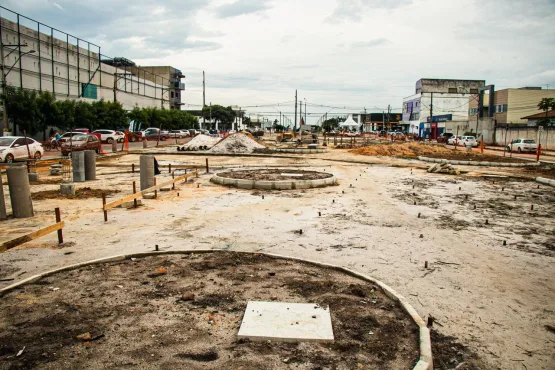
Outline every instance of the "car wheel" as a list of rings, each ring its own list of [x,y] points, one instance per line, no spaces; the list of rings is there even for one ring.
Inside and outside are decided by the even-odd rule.
[[[506,146],[508,147],[506,148],[508,152],[511,152],[511,150],[510,146]]]
[[[113,138],[109,138],[105,141],[109,144],[112,144],[114,140]]]
[[[517,150],[519,154],[523,151],[521,149],[520,146]]]
[[[14,156],[10,153],[6,155],[5,162],[8,163],[13,163],[14,159]]]
[[[38,151],[37,151],[34,156],[34,157],[36,160],[40,160],[41,158],[41,153]]]

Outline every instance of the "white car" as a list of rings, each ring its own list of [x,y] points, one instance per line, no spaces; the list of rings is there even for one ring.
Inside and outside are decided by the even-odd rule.
[[[465,146],[469,145],[473,147],[477,147],[478,146],[478,142],[474,136],[457,136],[455,137],[451,137],[447,142],[447,144],[451,145],[460,146]]]
[[[123,142],[124,138],[124,135],[116,131],[112,130],[108,130],[100,129],[102,130],[97,130],[91,133],[94,134],[100,134],[101,138],[101,141],[110,144],[115,141],[118,142]]]
[[[0,162],[12,163],[15,159],[28,159],[30,154],[31,158],[40,159],[45,151],[40,143],[30,138],[7,136],[0,137]]]
[[[537,150],[537,145],[533,139],[521,138],[513,140],[512,140],[510,144],[507,145],[507,149],[509,152],[514,151],[512,150],[519,152],[517,153],[526,152],[531,152],[535,153]]]
[[[171,130],[169,133],[170,137],[173,138],[183,138],[189,136],[189,133],[183,130]]]

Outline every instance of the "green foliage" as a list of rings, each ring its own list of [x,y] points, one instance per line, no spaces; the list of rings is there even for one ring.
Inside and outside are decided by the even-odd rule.
[[[141,128],[156,127],[169,130],[174,129],[190,129],[199,127],[197,119],[188,112],[179,110],[162,110],[155,108],[143,108],[135,107],[131,112],[126,112],[120,102],[95,101],[91,103],[81,100],[62,100],[56,101],[52,93],[21,89],[8,86],[0,98],[5,99],[6,103],[9,121],[17,125],[19,130],[26,130],[27,134],[31,136],[41,131],[45,132],[50,127],[56,127],[64,132],[77,128],[86,128],[92,131],[99,129],[119,129],[128,125],[128,120],[133,120],[141,124]]]
[[[326,120],[322,123],[322,129],[328,132],[329,132],[338,128],[339,128],[341,122],[343,122],[347,119],[343,117],[333,117]]]
[[[554,126],[555,124],[554,120],[549,118],[548,116],[548,112],[555,109],[555,98],[542,98],[540,102],[538,103],[537,107],[545,112],[545,117],[537,121],[537,125],[540,126],[546,127],[550,126]]]
[[[236,117],[235,113],[231,107],[224,107],[220,105],[214,105],[210,106],[204,106],[203,111],[205,117],[211,117],[215,121],[213,127],[214,129],[217,122],[219,130],[229,130],[233,128],[233,124]]]

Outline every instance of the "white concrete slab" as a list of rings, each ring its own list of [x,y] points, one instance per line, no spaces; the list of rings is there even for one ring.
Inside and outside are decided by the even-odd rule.
[[[266,340],[297,342],[305,341],[316,342],[332,342],[334,338],[329,307],[321,307],[317,304],[249,301],[247,305],[238,335],[239,338],[246,338],[259,341]]]

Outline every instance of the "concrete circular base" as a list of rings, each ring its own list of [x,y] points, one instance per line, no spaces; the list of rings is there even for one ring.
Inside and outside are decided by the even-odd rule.
[[[516,163],[498,162],[468,161],[450,160],[438,158],[429,158],[421,156],[417,158],[421,161],[435,163],[447,163],[457,165],[469,165],[480,166],[503,167],[531,167],[540,166],[540,162],[522,163],[514,162]]]
[[[369,282],[378,286],[388,297],[397,302],[410,317],[419,328],[419,346],[420,352],[418,361],[413,368],[413,370],[433,370],[433,365],[430,333],[424,321],[408,301],[401,295],[386,284],[381,281],[340,266],[299,258],[260,252],[249,252],[237,251],[233,253],[265,255],[272,258],[303,262],[317,266],[334,269]],[[0,289],[0,297],[9,292],[22,286],[36,282],[41,279],[63,271],[68,271],[91,265],[121,261],[134,258],[139,258],[158,255],[179,254],[214,253],[229,253],[228,251],[224,251],[209,249],[201,249],[197,250],[155,251],[113,256],[75,264],[52,270],[32,276],[16,283]]]
[[[219,174],[215,174],[210,181],[217,184],[236,187],[242,189],[280,190],[305,189],[315,188],[335,185],[337,181],[336,177],[332,174],[328,174],[328,177],[319,179],[302,179],[272,180],[260,180],[242,179],[219,176]],[[287,172],[287,170],[283,170],[283,172]]]

